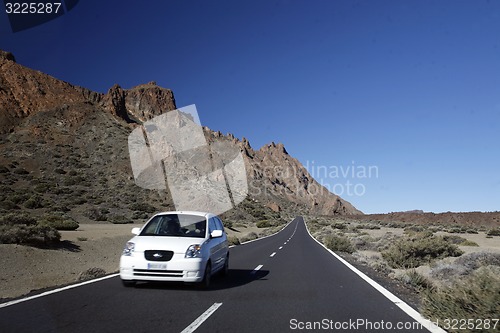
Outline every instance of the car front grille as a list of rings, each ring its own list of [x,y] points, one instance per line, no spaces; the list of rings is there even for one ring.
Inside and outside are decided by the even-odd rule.
[[[146,260],[151,261],[169,261],[173,256],[173,251],[155,250],[147,250],[144,252],[145,258]]]
[[[134,272],[134,276],[140,276],[159,277],[183,277],[183,271],[181,270],[158,270],[138,269],[134,269],[133,272]]]

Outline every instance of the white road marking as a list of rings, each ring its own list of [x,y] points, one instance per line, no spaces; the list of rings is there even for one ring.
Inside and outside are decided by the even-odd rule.
[[[259,265],[250,273],[253,274],[254,274],[258,271],[263,267],[263,265]]]
[[[181,332],[182,333],[192,333],[218,309],[223,303],[215,303],[209,308],[192,323]]]
[[[337,259],[378,291],[402,310],[416,321],[420,323],[424,327],[432,333],[446,333],[446,331],[442,329],[435,324],[431,321],[425,318],[418,312],[396,296],[392,293],[353,266],[345,260],[316,239],[312,235],[309,231],[307,225],[304,220],[304,222],[306,229],[310,236],[315,241],[329,252]]]
[[[278,248],[280,249],[278,250],[280,250],[284,247],[282,246]]]
[[[107,276],[91,280],[76,284],[67,286],[60,288],[52,290],[35,295],[16,300],[15,300],[0,304],[0,308],[2,308],[6,307],[27,301],[45,296],[63,291],[71,289],[96,282],[111,278],[118,276],[119,276],[119,272],[115,274],[107,275]]]
[[[276,253],[277,252],[275,252],[271,254],[270,257],[274,257]]]

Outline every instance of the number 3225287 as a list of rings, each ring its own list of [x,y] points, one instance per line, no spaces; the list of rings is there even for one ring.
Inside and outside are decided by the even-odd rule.
[[[41,3],[33,2],[27,3],[15,2],[11,3],[9,2],[5,4],[6,13],[9,14],[57,14],[61,8],[61,3]]]

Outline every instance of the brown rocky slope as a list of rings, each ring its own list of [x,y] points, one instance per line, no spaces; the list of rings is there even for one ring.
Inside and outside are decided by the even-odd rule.
[[[134,184],[127,148],[127,138],[131,131],[141,123],[158,115],[176,108],[175,100],[171,90],[159,87],[153,82],[126,90],[115,84],[105,95],[54,78],[16,63],[11,53],[0,51],[0,152],[0,210],[5,213],[27,211],[35,215],[54,213],[64,214],[81,223],[91,223],[97,221],[108,221],[121,222],[142,219],[155,211],[175,208],[167,193],[141,189]],[[300,212],[327,215],[344,215],[361,213],[349,203],[321,187],[307,172],[300,162],[289,155],[282,144],[272,143],[254,151],[246,139],[241,140],[205,128],[204,132],[208,142],[224,141],[232,143],[243,152],[249,184],[249,200],[262,211],[278,213],[285,211],[296,213]]]

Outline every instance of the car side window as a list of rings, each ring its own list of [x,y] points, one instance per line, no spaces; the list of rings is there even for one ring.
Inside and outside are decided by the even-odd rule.
[[[222,221],[219,219],[221,218],[215,217],[215,220],[217,225],[217,229],[220,230],[224,231],[224,227]]]
[[[214,230],[217,230],[216,222],[215,222],[214,218],[210,218],[209,221],[209,231],[210,235]]]

